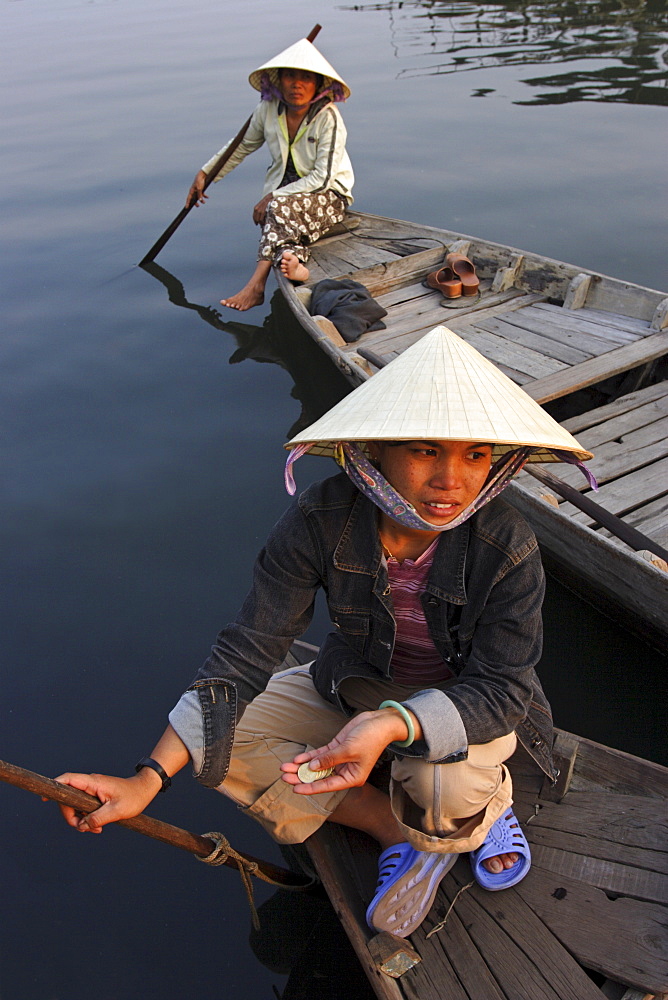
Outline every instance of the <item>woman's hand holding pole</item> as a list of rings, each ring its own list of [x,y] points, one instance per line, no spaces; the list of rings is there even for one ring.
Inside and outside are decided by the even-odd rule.
[[[70,806],[59,805],[66,822],[81,832],[101,833],[104,825],[121,820],[133,818],[143,812],[162,787],[161,777],[149,767],[143,767],[137,774],[127,778],[116,777],[98,774],[65,773],[54,779],[60,783],[79,789],[100,799],[103,803],[98,809],[83,816]],[[187,764],[190,758],[187,748],[170,724],[150,755],[159,763],[170,777]]]
[[[207,185],[207,175],[203,170],[199,170],[189,190],[185,205],[186,208],[197,207],[202,204],[208,199],[208,195],[204,192]]]

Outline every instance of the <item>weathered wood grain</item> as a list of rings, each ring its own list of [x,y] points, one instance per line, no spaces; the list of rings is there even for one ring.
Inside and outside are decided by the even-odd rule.
[[[592,834],[583,831],[571,832],[560,829],[559,824],[545,825],[543,814],[545,808],[544,804],[539,803],[539,810],[531,820],[529,837],[532,849],[536,846],[550,847],[573,854],[650,871],[663,879],[668,875],[668,858],[664,851],[620,844],[608,839],[602,839]],[[661,891],[665,894],[665,886]],[[652,808],[646,804],[645,808]]]
[[[614,480],[607,482],[596,495],[597,503],[611,512],[621,516],[643,504],[664,496],[668,490],[668,457],[649,465]],[[573,520],[582,524],[595,523],[589,516],[575,509],[569,504],[563,504],[563,511]]]
[[[620,344],[628,343],[654,333],[648,323],[625,314],[619,314],[586,308],[578,311],[572,311],[549,302],[537,303],[537,312],[542,314],[546,320],[567,325],[571,324],[573,329],[579,330],[602,337],[607,340],[618,339]]]
[[[668,495],[665,495],[625,515],[625,522],[635,527],[651,537],[655,537],[656,533],[668,533]]]
[[[660,382],[620,397],[608,404],[598,407],[562,421],[562,426],[575,435],[589,428],[651,402],[668,399],[668,382]]]
[[[311,287],[318,281],[328,278],[338,278],[344,274],[349,270],[349,264],[335,254],[334,249],[330,250],[322,249],[317,256],[314,255],[309,262],[309,287]]]
[[[495,292],[503,291],[513,287],[519,276],[524,262],[524,254],[513,254],[506,266],[498,268],[494,277],[492,288]]]
[[[511,483],[504,493],[504,498],[518,508],[537,534],[541,550],[556,561],[572,575],[574,582],[580,581],[590,593],[602,595],[607,605],[611,603],[625,612],[629,621],[651,642],[663,641],[668,632],[666,609],[668,598],[664,576],[660,571],[643,560],[625,552],[599,533],[569,517],[531,493],[518,483]],[[635,790],[633,784],[625,790]]]
[[[582,884],[563,875],[554,875],[535,866],[525,880],[519,883],[515,890],[569,951],[584,965],[629,986],[642,987],[651,992],[661,993],[668,989],[668,938],[666,934],[664,907],[627,898],[609,899],[603,890]]]
[[[491,904],[488,892],[475,885],[461,893],[453,907],[468,935],[477,947],[493,977],[509,1000],[599,1000],[601,994],[556,938],[513,888],[495,895]],[[443,894],[450,905],[456,892],[471,881],[465,864],[458,863],[443,889]],[[446,934],[444,945],[451,954],[447,939],[448,926],[439,935]],[[438,907],[432,918],[437,919],[443,915]]]
[[[544,403],[644,363],[662,356],[668,349],[668,331],[664,331],[611,351],[597,358],[593,358],[567,370],[550,375],[529,385],[526,390],[537,402]]]
[[[601,275],[597,275],[597,280],[593,282],[587,300],[587,308],[598,309],[604,312],[615,313],[651,322],[655,311],[665,294],[661,292],[648,289],[638,285]]]
[[[364,916],[365,906],[364,900],[369,898],[372,890],[365,886],[366,892],[361,888],[359,860],[363,855],[362,849],[356,849],[357,864],[352,857],[349,838],[340,827],[330,823],[325,830],[319,831],[308,839],[308,849],[332,904],[350,940],[379,1000],[401,1000],[405,995],[396,980],[386,976],[377,969],[366,945],[372,933],[367,930]]]
[[[337,257],[348,263],[348,271],[351,267],[356,270],[375,266],[384,263],[404,259],[385,249],[370,242],[362,241],[353,235],[347,240],[338,243],[334,251]]]
[[[668,800],[668,768],[652,762],[582,737],[576,737],[578,741],[578,753],[576,765],[576,774],[596,783],[601,791],[615,792],[624,795],[641,795],[651,799]],[[648,808],[663,809],[661,805],[652,803]]]
[[[466,339],[487,358],[497,364],[502,364],[519,372],[530,376],[535,379],[540,379],[553,373],[568,370],[568,365],[563,362],[518,343],[514,343],[502,337],[478,327],[474,319],[471,324],[471,334]]]
[[[606,327],[589,323],[583,317],[581,312],[572,312],[544,303],[538,304],[510,320],[518,325],[526,325],[528,329],[533,329],[550,338],[581,347],[585,351],[594,355],[604,353],[616,347],[632,343],[643,338],[640,333],[619,330],[612,325]]]
[[[585,304],[592,282],[593,278],[591,274],[581,273],[571,279],[567,291],[563,304],[564,308],[572,310],[583,308]]]
[[[541,803],[541,808],[532,825],[532,830],[544,827],[584,836],[591,836],[614,845],[625,845],[654,851],[662,850],[668,842],[668,812],[665,807],[652,807],[646,796],[613,793],[607,790],[596,792],[569,792],[560,803]],[[654,866],[650,860],[648,867]],[[606,854],[600,857],[610,857]]]
[[[631,447],[643,446],[666,435],[666,421],[668,417],[668,394],[624,412],[579,433],[578,440],[589,450],[600,449],[605,446],[615,444],[624,448],[631,441]]]
[[[594,451],[594,458],[587,461],[587,465],[596,477],[601,486],[610,481],[656,462],[668,455],[668,416],[640,426],[625,433],[622,427],[626,418],[636,416],[638,410],[619,418],[619,429],[617,437],[600,444],[587,443],[588,433],[579,435],[578,439],[583,446]],[[578,469],[565,468],[559,472],[561,479],[578,489],[586,489],[588,484]],[[643,500],[644,489],[638,493],[639,501]],[[648,478],[652,475],[648,469]],[[605,436],[604,430],[600,436]]]
[[[601,889],[608,893],[664,905],[668,903],[668,881],[665,876],[645,869],[640,869],[614,861],[600,859],[584,854],[575,854],[557,847],[537,846],[532,851],[532,864],[541,869],[555,875],[564,876]]]
[[[441,261],[443,252],[441,248],[420,251],[413,255],[397,259],[387,263],[381,263],[361,269],[347,275],[364,284],[375,298],[403,284],[412,284],[430,270],[436,268]]]
[[[548,356],[559,360],[569,365],[577,364],[588,359],[593,356],[593,352],[587,352],[577,347],[547,337],[543,334],[530,329],[529,324],[522,326],[512,322],[512,316],[508,319],[504,318],[481,319],[476,317],[475,322],[476,327],[532,349]]]
[[[410,284],[395,288],[386,293],[376,297],[377,301],[385,308],[390,310],[405,303],[415,302],[417,304],[420,299],[433,295],[433,290],[425,287],[421,281],[416,281]]]
[[[446,927],[430,940],[433,950],[447,957],[453,972],[467,999],[484,998],[488,1000],[507,1000],[507,993],[501,989],[488,965],[458,914],[455,907],[449,917]],[[431,973],[430,992],[419,994],[420,1000],[425,996],[442,997],[451,996],[440,976],[440,961],[432,973],[432,963],[430,954],[426,971]],[[427,933],[437,924],[437,918],[443,914],[450,901],[448,897],[443,896],[444,905],[437,908],[424,924],[423,932]]]

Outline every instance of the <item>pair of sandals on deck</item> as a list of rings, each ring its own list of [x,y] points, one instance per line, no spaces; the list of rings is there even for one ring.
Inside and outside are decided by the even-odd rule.
[[[366,912],[367,924],[376,931],[388,931],[399,937],[407,937],[418,927],[430,910],[440,882],[456,861],[460,854],[421,852],[404,842],[386,849],[379,857],[379,877],[375,895]],[[481,847],[471,853],[470,858],[474,879],[485,889],[496,891],[515,885],[527,874],[531,865],[531,856],[528,843],[512,810],[508,809],[491,827]],[[520,856],[513,866],[498,873],[491,873],[482,864],[486,859],[509,853],[514,853]]]
[[[464,255],[460,253],[453,252],[446,254],[446,261],[445,265],[429,274],[423,283],[427,287],[440,291],[445,299],[474,296],[479,294],[479,281],[474,264]]]

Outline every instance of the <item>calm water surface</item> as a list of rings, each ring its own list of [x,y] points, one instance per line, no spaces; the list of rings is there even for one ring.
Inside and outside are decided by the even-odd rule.
[[[256,234],[249,218],[267,161],[261,152],[215,189],[206,208],[193,213],[157,260],[181,285],[185,309],[173,304],[161,279],[134,266],[179,209],[195,170],[245,119],[256,102],[245,80],[250,70],[321,22],[320,46],[353,88],[345,110],[359,209],[474,233],[655,287],[665,287],[665,206],[666,5],[657,3],[456,3],[329,5],[317,0],[300,9],[250,0],[237,12],[212,0],[2,0],[4,325],[0,369],[3,692],[0,715],[4,759],[49,775],[76,769],[128,773],[162,730],[166,713],[189,681],[221,624],[234,614],[247,587],[253,556],[287,500],[281,486],[282,444],[290,427],[313,405],[306,346],[298,364],[281,356],[281,335],[262,335],[268,304],[243,316],[215,316],[218,298],[239,288],[254,257]],[[56,1000],[91,992],[100,1000],[147,998],[270,998],[286,987],[285,962],[265,956],[269,970],[250,952],[245,898],[234,874],[210,871],[179,852],[118,829],[81,839],[59,822],[53,806],[4,786],[0,790],[3,910],[0,980],[1,1000]],[[548,603],[544,678],[561,726],[658,760],[661,716],[654,694],[666,662],[553,586]],[[280,861],[275,845],[219,796],[207,794],[183,774],[151,813],[196,831],[221,828],[246,851]],[[313,459],[298,472],[301,487],[330,469]],[[316,989],[324,1000],[330,980],[320,978]]]

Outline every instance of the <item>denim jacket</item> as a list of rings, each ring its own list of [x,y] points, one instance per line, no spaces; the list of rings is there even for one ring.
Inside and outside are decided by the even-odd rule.
[[[325,639],[310,670],[321,697],[349,711],[338,690],[345,677],[391,678],[391,659],[396,631],[387,572],[378,534],[378,510],[342,473],[308,488],[277,522],[256,562],[252,588],[235,620],[220,632],[209,656],[188,691],[197,693],[202,717],[204,753],[196,778],[211,788],[221,783],[227,773],[235,722],[249,702],[264,689],[272,672],[282,663],[293,640],[303,634],[312,618],[316,592],[323,587],[334,629]],[[534,668],[542,649],[541,608],[545,582],[535,537],[520,515],[502,500],[496,498],[458,528],[441,533],[422,603],[432,640],[457,678],[444,690],[426,689],[404,701],[421,722],[424,740],[400,752],[441,764],[466,759],[468,744],[484,743],[516,730],[520,742],[551,779],[555,774],[551,759],[552,717]]]

